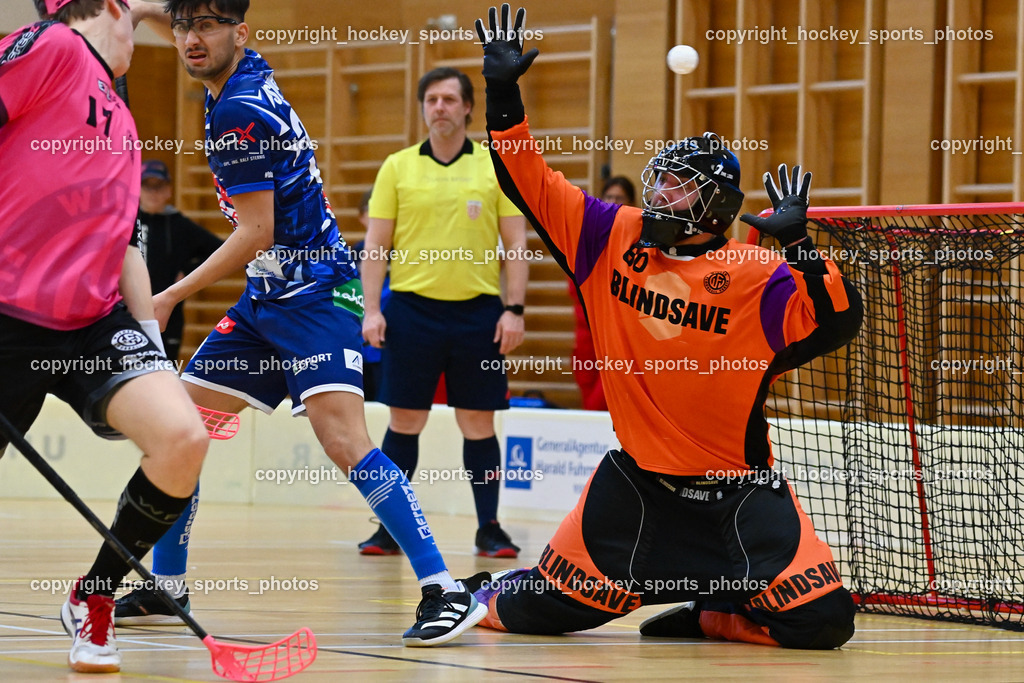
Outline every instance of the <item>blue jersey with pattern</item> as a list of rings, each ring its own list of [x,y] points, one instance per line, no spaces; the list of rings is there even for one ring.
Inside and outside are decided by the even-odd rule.
[[[246,294],[257,299],[278,299],[331,289],[358,276],[326,196],[314,153],[316,144],[309,136],[290,104],[283,98],[267,62],[255,51],[246,48],[244,57],[216,99],[206,92],[206,152],[219,197],[221,209],[233,226],[237,227],[237,215],[230,196],[265,190],[274,190],[274,245],[248,264]]]

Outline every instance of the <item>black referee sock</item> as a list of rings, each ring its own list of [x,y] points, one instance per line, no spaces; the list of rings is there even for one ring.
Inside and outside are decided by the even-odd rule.
[[[463,458],[465,468],[472,472],[472,489],[480,528],[497,519],[497,514],[501,480],[499,475],[501,462],[500,453],[500,446],[496,436],[476,440],[464,439]]]
[[[412,481],[418,463],[419,447],[419,434],[405,434],[394,432],[389,428],[386,432],[382,442],[380,450]]]
[[[192,495],[181,498],[172,497],[155,486],[139,468],[128,483],[119,500],[117,513],[111,528],[114,534],[136,559],[141,560],[180,516],[191,501]],[[113,596],[120,583],[130,570],[130,566],[120,558],[108,544],[104,543],[98,554],[93,566],[83,578],[79,592],[80,598],[93,594]]]

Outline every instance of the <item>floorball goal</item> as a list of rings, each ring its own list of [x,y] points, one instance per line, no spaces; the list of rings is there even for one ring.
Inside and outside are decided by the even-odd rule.
[[[1024,629],[1024,360],[1024,325],[1022,265],[1024,250],[1024,203],[869,207],[833,207],[809,211],[820,250],[830,255],[863,294],[866,315],[859,335],[848,347],[799,369],[776,382],[768,404],[777,468],[785,470],[821,536],[832,546],[848,586],[862,610]]]

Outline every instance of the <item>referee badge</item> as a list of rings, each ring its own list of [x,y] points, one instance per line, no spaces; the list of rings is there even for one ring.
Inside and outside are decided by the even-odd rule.
[[[469,200],[467,203],[467,215],[472,220],[479,218],[482,212],[482,202],[477,200]]]

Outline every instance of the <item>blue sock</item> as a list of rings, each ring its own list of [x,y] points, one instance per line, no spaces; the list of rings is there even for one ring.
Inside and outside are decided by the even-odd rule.
[[[407,556],[418,578],[447,571],[444,561],[437,547],[423,512],[408,480],[398,467],[383,452],[375,448],[350,471],[349,478],[366,500],[370,507]]]
[[[500,445],[495,435],[484,439],[474,440],[464,439],[463,452],[464,467],[472,473],[472,488],[478,520],[478,526],[482,528],[491,522],[497,520],[497,515],[501,480],[499,476],[501,462]]]
[[[199,498],[199,485],[197,484],[190,503],[175,523],[160,539],[153,547],[153,573],[162,576],[177,576],[186,574],[188,549],[191,527],[196,515]]]

